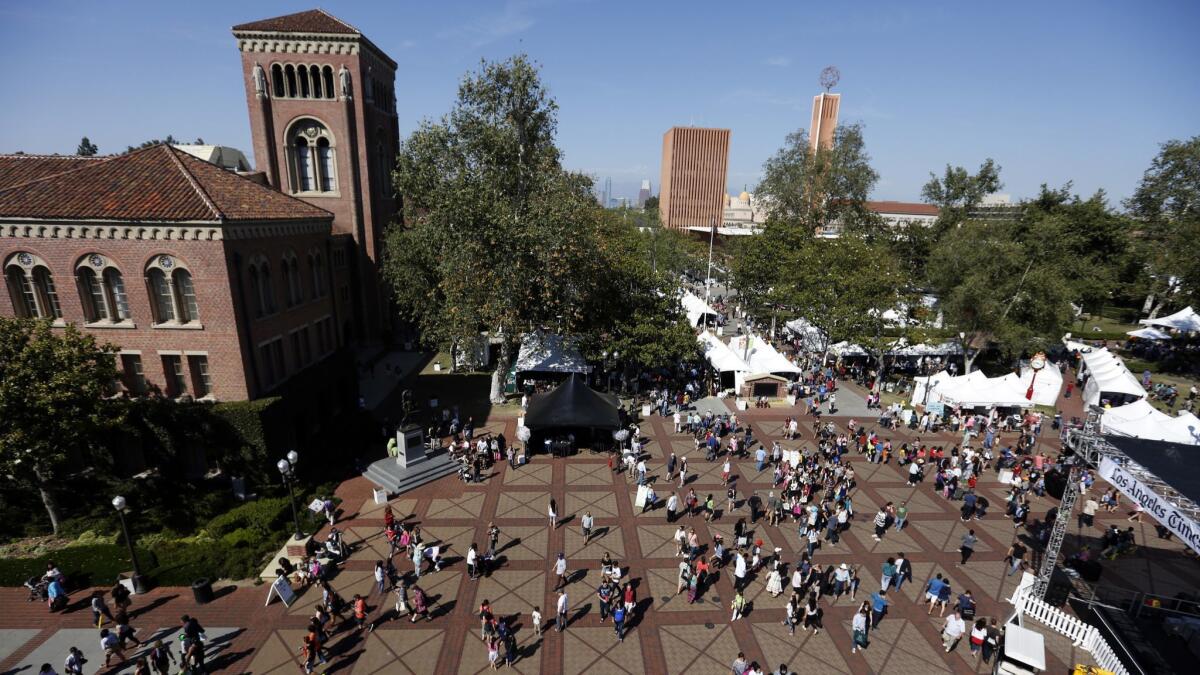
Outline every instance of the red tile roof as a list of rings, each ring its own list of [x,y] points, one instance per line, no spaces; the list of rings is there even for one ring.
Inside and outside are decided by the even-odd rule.
[[[44,162],[42,168],[28,166],[19,172],[10,170],[7,175],[23,179],[18,182],[0,180],[0,217],[66,220],[111,220],[135,222],[225,222],[332,219],[329,212],[201,160],[168,145],[158,145],[121,155],[67,162],[61,157],[41,157],[0,156],[0,177],[5,176],[5,168],[24,162]]]
[[[39,155],[19,154],[17,155],[0,155],[0,189],[38,179],[82,167],[88,163],[102,160],[104,157],[87,157],[64,155]]]
[[[908,215],[935,216],[939,215],[939,208],[933,205],[922,203],[914,203],[894,201],[868,201],[866,204],[867,208],[877,213],[882,213]]]
[[[361,31],[320,9],[314,9],[296,13],[232,26],[234,31],[288,32],[307,33],[355,34],[361,35]]]

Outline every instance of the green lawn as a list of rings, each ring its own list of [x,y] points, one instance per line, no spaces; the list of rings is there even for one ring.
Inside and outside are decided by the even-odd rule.
[[[1100,328],[1100,334],[1122,334],[1140,328],[1139,324],[1126,324],[1110,318],[1096,315],[1083,314],[1071,326],[1073,334],[1082,339],[1092,339],[1089,337],[1096,333],[1095,328]]]

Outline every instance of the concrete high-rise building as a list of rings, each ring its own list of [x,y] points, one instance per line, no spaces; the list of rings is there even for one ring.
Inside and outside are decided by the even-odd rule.
[[[837,126],[840,103],[840,94],[833,94],[826,92],[814,96],[811,123],[809,131],[810,150],[814,152],[820,147],[827,149],[831,148],[833,143],[835,130]]]
[[[637,197],[636,206],[640,209],[644,207],[646,202],[651,197],[651,184],[649,179],[644,179],[641,184],[641,186]]]
[[[664,134],[659,203],[662,226],[680,229],[720,225],[722,221],[731,130],[693,127],[673,127]]]

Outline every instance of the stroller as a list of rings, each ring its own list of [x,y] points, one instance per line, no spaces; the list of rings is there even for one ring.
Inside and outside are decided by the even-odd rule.
[[[45,602],[48,600],[48,592],[49,580],[43,577],[31,577],[22,584],[29,590],[27,601],[32,602],[36,601]]]

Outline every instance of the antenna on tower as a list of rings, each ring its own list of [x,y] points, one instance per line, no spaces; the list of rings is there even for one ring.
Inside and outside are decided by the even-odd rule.
[[[840,72],[836,66],[831,65],[824,68],[821,72],[819,78],[820,85],[828,92],[840,82]]]

